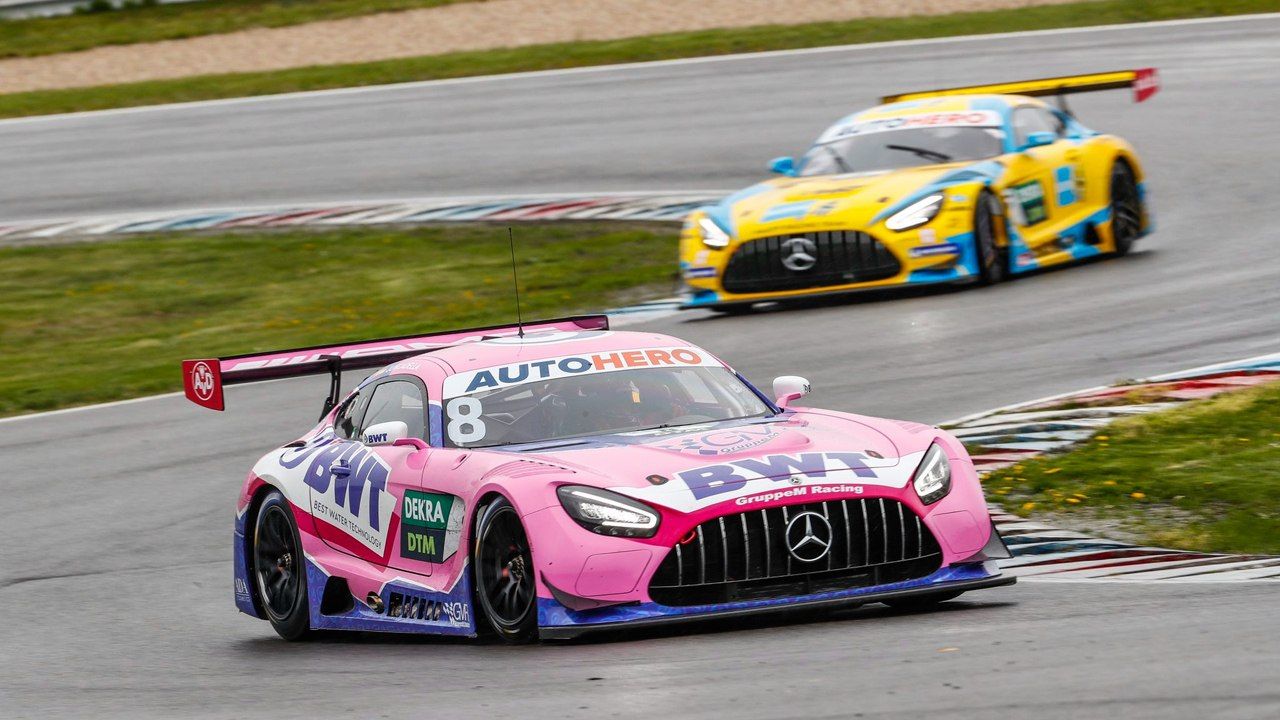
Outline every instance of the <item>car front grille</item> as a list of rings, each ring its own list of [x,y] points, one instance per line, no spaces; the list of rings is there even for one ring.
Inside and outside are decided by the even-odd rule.
[[[807,289],[881,280],[895,276],[902,269],[898,259],[880,242],[868,234],[857,231],[832,231],[804,233],[763,238],[745,242],[737,248],[730,259],[723,278],[723,285],[726,292],[743,294]],[[804,267],[808,262],[794,262],[792,267],[787,267],[786,260],[794,255],[799,249],[813,258],[811,267]]]
[[[941,550],[934,536],[912,510],[893,499],[849,499],[763,509],[725,516],[702,523],[672,548],[650,581],[649,594],[655,602],[673,607],[797,596],[904,581],[927,576],[941,567]],[[815,513],[823,518],[831,536],[826,554],[814,560],[798,560],[788,549],[788,524],[794,519],[798,525],[806,521],[802,513]],[[792,533],[793,540],[804,533],[798,526]],[[821,535],[823,524],[811,518]]]

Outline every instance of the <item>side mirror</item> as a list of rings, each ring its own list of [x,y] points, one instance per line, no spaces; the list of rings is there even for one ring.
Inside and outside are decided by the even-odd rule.
[[[786,409],[790,403],[809,394],[811,390],[811,385],[807,379],[797,376],[780,376],[775,379],[773,383],[775,402],[779,407]]]
[[[1023,150],[1050,145],[1057,141],[1058,137],[1055,133],[1046,131],[1029,133],[1026,141],[1021,149]]]
[[[408,437],[408,427],[406,423],[401,421],[389,421],[370,426],[363,432],[362,441],[367,445],[392,445],[398,440]]]
[[[796,175],[795,161],[792,157],[788,156],[774,158],[769,164],[769,170],[774,173],[792,177]]]

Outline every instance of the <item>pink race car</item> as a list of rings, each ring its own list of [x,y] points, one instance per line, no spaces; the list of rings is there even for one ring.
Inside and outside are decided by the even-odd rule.
[[[968,590],[1011,584],[993,560],[1009,556],[989,517],[972,463],[958,440],[932,426],[791,406],[810,389],[802,377],[778,377],[771,399],[711,353],[677,339],[652,333],[610,331],[601,315],[182,363],[186,396],[201,406],[222,410],[224,384],[330,372],[331,389],[319,423],[300,438],[266,454],[250,471],[239,499],[234,532],[235,605],[291,640],[325,629],[476,635],[487,627],[509,642],[572,637],[590,631],[800,608],[851,606],[872,602],[916,606],[942,602]],[[345,396],[339,398],[340,372],[386,365]]]

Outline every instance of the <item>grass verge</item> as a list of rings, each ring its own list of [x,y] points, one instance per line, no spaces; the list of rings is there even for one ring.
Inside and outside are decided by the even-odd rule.
[[[0,57],[27,57],[82,50],[103,46],[172,40],[263,27],[278,27],[378,13],[438,6],[467,0],[219,0],[215,2],[185,3],[121,9],[114,11],[51,17],[0,20]]]
[[[1280,554],[1280,409],[1280,382],[1227,394],[1157,413],[1123,419],[1105,427],[1090,442],[1064,455],[1046,456],[993,473],[984,482],[990,497],[1017,514],[1042,516],[1047,512],[1067,526],[1104,535],[1119,533],[1128,539],[1152,545],[1202,551]]]
[[[0,96],[0,118],[369,85],[654,60],[907,39],[1109,24],[1278,11],[1280,0],[1103,0],[1007,10],[782,26],[769,26],[659,35],[622,40],[566,43],[256,73],[239,73],[86,88],[6,94]]]
[[[6,415],[118,399],[180,389],[179,361],[185,359],[506,322],[514,319],[510,258],[504,228],[473,225],[400,229],[366,228],[156,236],[99,243],[0,249],[0,377],[0,414]],[[538,318],[595,310],[632,299],[642,289],[669,293],[676,239],[670,229],[639,224],[583,224],[522,225],[518,247],[525,318]]]

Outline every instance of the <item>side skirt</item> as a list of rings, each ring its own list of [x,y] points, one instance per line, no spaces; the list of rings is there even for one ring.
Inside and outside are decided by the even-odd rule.
[[[448,635],[475,637],[476,631],[469,571],[465,573],[450,592],[442,593],[400,577],[382,584],[378,592],[381,607],[371,607],[365,598],[353,597],[350,609],[333,615],[322,612],[321,603],[331,575],[307,556],[306,567],[312,629]]]

